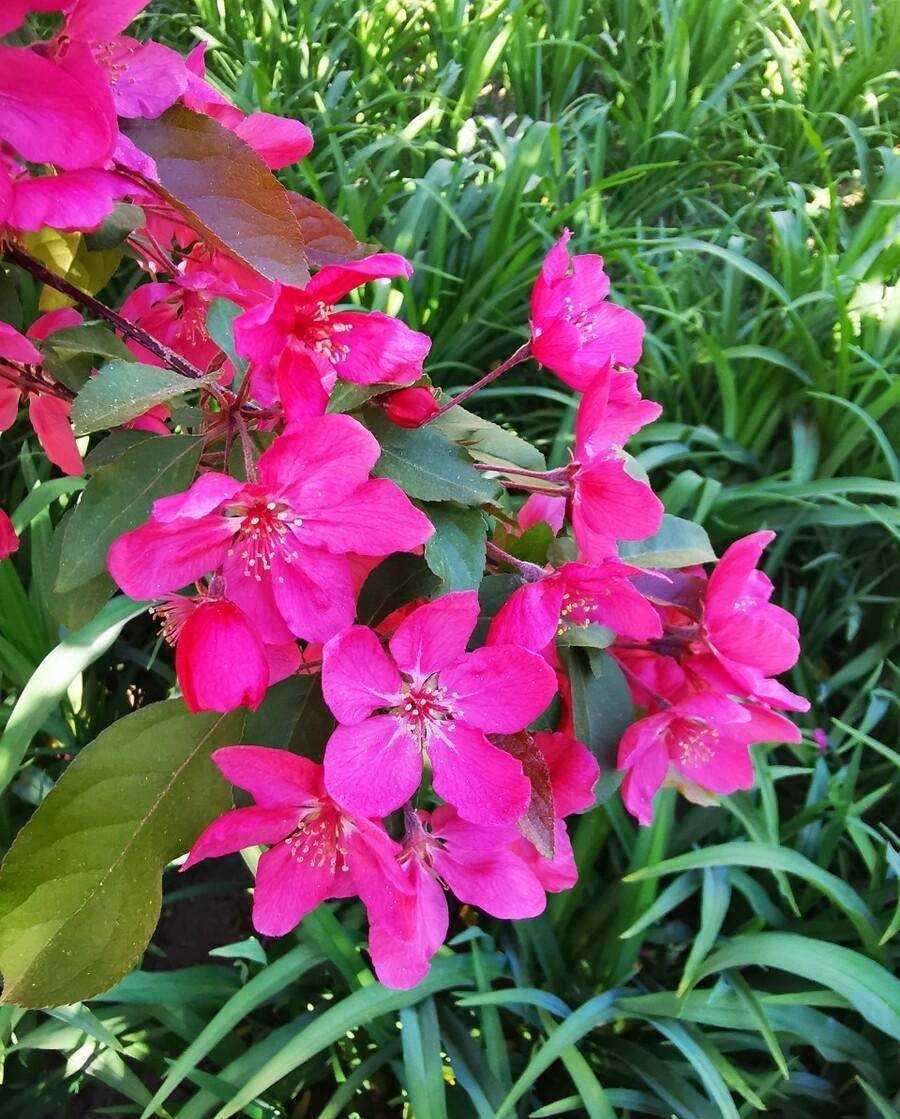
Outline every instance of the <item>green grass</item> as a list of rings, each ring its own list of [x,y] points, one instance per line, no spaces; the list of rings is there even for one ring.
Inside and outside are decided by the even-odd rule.
[[[314,156],[283,178],[338,211],[361,237],[408,254],[417,267],[402,312],[435,339],[430,374],[447,387],[464,386],[522,341],[530,286],[544,251],[565,224],[580,248],[604,253],[617,297],[648,321],[642,385],[666,410],[636,447],[669,511],[702,520],[717,546],[764,525],[781,531],[767,568],[801,623],[805,654],[788,683],[815,704],[805,728],[825,727],[831,746],[823,757],[810,742],[758,755],[758,787],[709,810],[666,801],[652,830],[637,830],[615,798],[576,825],[581,882],[536,922],[464,928],[411,1006],[372,983],[357,906],[340,903],[308,918],[294,936],[211,971],[156,972],[62,1017],[0,1008],[0,1038],[8,1048],[0,1117],[59,1115],[66,1096],[97,1081],[112,1088],[107,1106],[141,1110],[165,1074],[181,1085],[163,1106],[184,1119],[196,1119],[228,1101],[250,1117],[575,1115],[707,1119],[755,1114],[877,1119],[897,1114],[898,1076],[886,971],[895,970],[898,891],[898,641],[900,379],[897,109],[900,2],[708,0],[421,2],[170,0],[143,17],[145,30],[185,48],[199,27],[210,42],[210,71],[244,105],[305,118],[318,138]],[[0,569],[0,666],[5,707],[57,639],[40,571],[54,510],[37,514],[22,557]],[[84,675],[48,728],[73,750],[122,712],[124,684],[162,690],[168,682],[150,629],[136,624]],[[551,376],[516,372],[475,399],[476,410],[510,423],[562,462],[572,430],[571,395]],[[5,832],[12,832],[58,770],[53,750],[42,748],[3,804]],[[25,495],[13,458],[0,471],[0,506],[12,510]],[[24,449],[27,485],[40,470]]]

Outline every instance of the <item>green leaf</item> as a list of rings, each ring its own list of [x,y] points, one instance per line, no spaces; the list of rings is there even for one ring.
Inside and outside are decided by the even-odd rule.
[[[607,648],[614,642],[616,635],[614,631],[602,625],[595,623],[582,626],[570,625],[561,633],[557,635],[556,642],[558,646],[579,647],[600,650]]]
[[[418,1006],[402,1008],[400,1012],[402,1048],[405,1085],[413,1114],[418,1119],[446,1119],[447,1113],[440,1034],[434,1000],[429,997]]]
[[[141,207],[133,204],[119,202],[96,230],[85,234],[85,242],[88,248],[95,251],[116,248],[122,244],[129,234],[144,227],[146,223],[144,212]]]
[[[213,749],[240,741],[243,713],[190,715],[178,699],[146,707],[116,722],[78,755],[15,839],[0,871],[0,969],[5,980],[2,1002],[31,1007],[63,1005],[92,997],[118,981],[133,966],[149,940],[161,908],[161,871],[172,858],[187,851],[203,827],[229,807],[232,793],[209,759]]]
[[[211,338],[232,362],[239,375],[246,371],[248,361],[237,354],[234,343],[234,320],[242,314],[244,309],[229,299],[220,297],[212,301],[207,312],[206,321],[207,330]]]
[[[393,611],[416,599],[433,597],[437,584],[436,578],[422,557],[397,552],[378,565],[367,578],[359,595],[357,610],[357,618],[360,623],[374,628]]]
[[[0,742],[0,790],[4,789],[14,777],[32,739],[56,708],[75,678],[112,646],[126,622],[146,610],[148,603],[138,603],[121,596],[107,604],[88,625],[67,635],[41,662],[20,694],[8,720]]]
[[[369,408],[365,414],[365,422],[381,446],[381,455],[373,470],[374,476],[391,478],[411,497],[425,501],[454,501],[465,506],[475,506],[494,500],[499,496],[500,488],[496,483],[485,478],[474,468],[465,452],[438,431],[429,426],[416,429],[407,429],[394,425],[379,409]]]
[[[471,960],[465,956],[436,958],[428,975],[412,990],[392,990],[377,984],[359,990],[332,1005],[296,1034],[253,1075],[248,1078],[225,1105],[216,1114],[215,1119],[226,1119],[241,1112],[249,1102],[342,1037],[349,1030],[361,1029],[377,1019],[418,1003],[440,991],[472,983]]]
[[[148,518],[154,500],[187,488],[193,478],[202,449],[201,440],[188,436],[157,437],[138,441],[93,474],[69,519],[63,539],[60,563],[55,589],[60,592],[71,591],[104,572],[109,546],[122,534],[135,528]]]
[[[622,541],[618,547],[621,559],[635,566],[648,568],[671,569],[714,562],[716,557],[706,532],[700,525],[670,514],[664,514],[661,529],[653,536],[640,542]]]
[[[532,470],[546,470],[546,462],[543,454],[534,446],[514,433],[457,405],[430,423],[430,427],[441,432],[450,440],[463,446],[476,461],[497,466],[512,465]]]
[[[799,852],[780,845],[760,842],[734,841],[684,854],[637,870],[627,876],[627,881],[640,881],[655,878],[665,874],[716,866],[745,866],[795,874],[816,887],[845,913],[854,925],[866,945],[873,951],[877,948],[877,936],[871,911],[851,885],[814,863]]]
[[[71,419],[76,435],[83,435],[99,430],[118,426],[141,415],[150,408],[191,391],[219,376],[218,370],[201,379],[192,380],[168,369],[129,361],[115,360],[104,365],[95,376],[90,378],[78,394],[72,406]]]
[[[319,958],[313,955],[304,944],[293,948],[277,961],[265,968],[234,993],[169,1068],[162,1083],[143,1113],[141,1119],[148,1119],[214,1047],[242,1022],[258,1006],[275,997],[317,963]]]
[[[615,770],[618,745],[623,733],[634,720],[634,708],[627,682],[620,668],[608,653],[598,652],[591,656],[579,649],[570,647],[562,649],[562,656],[568,672],[572,693],[572,706],[576,737],[595,753],[603,771]]]
[[[153,187],[167,199],[203,239],[236,256],[266,278],[303,288],[309,279],[303,235],[284,188],[261,159],[242,139],[213,119],[177,104],[155,119],[130,120],[122,125],[129,138],[155,161],[160,180]]]
[[[338,379],[328,401],[326,408],[326,413],[347,413],[355,410],[374,397],[393,391],[399,386],[384,384],[358,384]]]
[[[486,525],[484,516],[478,509],[461,507],[443,503],[430,503],[424,506],[424,511],[435,528],[435,533],[425,545],[425,558],[429,567],[440,580],[442,592],[477,589],[483,577],[485,557]]]
[[[752,966],[770,967],[789,972],[825,986],[841,995],[871,1024],[892,1038],[900,1039],[900,981],[883,967],[872,960],[842,946],[791,933],[765,932],[741,937],[730,942],[706,960],[696,975],[697,982],[709,975],[733,968]]]

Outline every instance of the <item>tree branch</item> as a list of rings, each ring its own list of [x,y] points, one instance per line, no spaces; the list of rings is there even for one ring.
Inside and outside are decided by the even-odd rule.
[[[118,332],[143,346],[179,374],[193,380],[202,378],[204,374],[201,370],[160,342],[141,327],[124,318],[120,314],[56,274],[17,246],[7,245],[4,249],[4,255],[7,260],[23,269],[45,284],[74,300],[111,324]]]

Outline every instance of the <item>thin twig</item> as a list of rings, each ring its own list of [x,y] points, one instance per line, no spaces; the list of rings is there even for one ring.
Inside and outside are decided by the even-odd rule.
[[[201,379],[204,375],[200,369],[159,341],[141,327],[124,318],[120,314],[50,270],[17,246],[7,245],[4,249],[5,258],[31,274],[48,286],[53,288],[89,309],[98,317],[107,321],[123,335],[137,342],[159,358],[169,367],[183,376],[194,380]]]
[[[464,390],[441,407],[429,418],[428,423],[432,422],[439,417],[468,398],[512,367],[527,359],[531,353],[530,340],[517,349],[509,358],[485,375],[473,385]]]

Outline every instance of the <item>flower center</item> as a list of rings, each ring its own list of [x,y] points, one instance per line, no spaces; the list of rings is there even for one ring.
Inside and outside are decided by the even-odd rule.
[[[295,831],[285,841],[291,856],[297,862],[315,870],[326,869],[331,873],[347,870],[345,836],[341,813],[327,807],[316,806],[312,809],[302,811]]]
[[[595,614],[599,608],[593,598],[579,595],[574,595],[565,591],[556,635],[561,636],[571,628],[584,628],[596,622]],[[604,589],[602,593],[606,595],[610,594],[610,589]]]
[[[448,693],[439,684],[436,676],[432,676],[420,683],[409,681],[404,683],[401,689],[401,701],[395,712],[412,734],[420,740],[424,739],[442,723],[447,723],[447,730],[454,730],[454,721],[458,716],[452,702],[458,697],[458,693]]]
[[[565,322],[575,327],[582,336],[582,341],[592,340],[597,334],[597,322],[589,307],[576,307],[571,296],[566,295],[563,300],[564,308],[561,316]]]
[[[236,554],[244,561],[244,574],[260,582],[264,573],[270,570],[273,556],[278,553],[287,565],[300,556],[294,547],[293,528],[303,525],[303,519],[286,505],[277,501],[260,499],[254,502],[232,505],[227,508],[226,515],[239,519],[240,523],[232,546],[228,550],[228,556]]]
[[[667,732],[667,746],[681,764],[695,766],[709,763],[715,756],[719,731],[700,720],[682,718],[672,722]]]
[[[311,308],[306,308],[296,312],[291,333],[296,340],[323,357],[332,364],[336,364],[345,358],[349,352],[349,347],[337,340],[336,336],[351,329],[349,324],[330,321],[334,309],[320,300]]]

